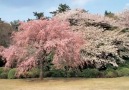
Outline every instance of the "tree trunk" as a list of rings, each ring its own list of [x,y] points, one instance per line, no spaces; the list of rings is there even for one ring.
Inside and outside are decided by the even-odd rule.
[[[44,49],[42,53],[41,51],[39,58],[40,56],[40,61],[39,59],[40,63],[40,74],[39,78],[42,80],[43,79],[44,71],[44,67],[46,54],[45,50]]]
[[[43,77],[43,61],[44,60],[40,59],[40,77],[39,77],[42,81]]]

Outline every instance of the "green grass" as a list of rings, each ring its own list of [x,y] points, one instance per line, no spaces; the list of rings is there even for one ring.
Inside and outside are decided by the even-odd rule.
[[[129,90],[129,77],[122,77],[120,78],[92,78],[88,79],[84,78],[66,78],[68,79],[62,78],[64,79],[60,78],[45,78],[44,80],[26,79],[18,79],[14,80],[4,79],[0,79],[0,90]]]

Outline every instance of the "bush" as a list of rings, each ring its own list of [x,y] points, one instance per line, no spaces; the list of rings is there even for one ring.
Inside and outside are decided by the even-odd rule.
[[[9,68],[4,69],[3,67],[3,71],[0,75],[0,78],[5,79],[9,78],[8,77],[8,73],[10,70],[10,68]]]
[[[0,78],[5,79],[9,78],[8,77],[8,72],[4,72],[0,74]]]
[[[16,77],[15,78],[16,69],[14,68],[15,69],[11,69],[8,74],[8,79],[15,79]]]
[[[0,67],[0,74],[4,71],[3,67]]]
[[[80,76],[80,70],[76,69],[72,69],[67,71],[68,70],[57,69],[53,69],[44,73],[45,75],[43,76],[48,77],[76,77]]]
[[[99,78],[105,78],[106,76],[106,72],[104,71],[99,71],[98,79]]]
[[[82,77],[90,78],[94,78],[99,76],[99,71],[96,69],[88,69],[90,68],[83,70],[81,74],[79,75]]]
[[[70,77],[79,77],[81,75],[81,71],[78,69],[74,69],[70,70],[66,72],[68,74],[65,76]]]
[[[106,73],[105,77],[110,78],[117,77],[117,73],[114,71],[110,71],[106,72]]]
[[[118,68],[119,69],[124,67],[125,68],[129,68],[129,61],[126,60],[125,63],[121,63]]]
[[[108,68],[105,72],[105,77],[110,78],[117,77],[118,76],[116,70],[115,70],[112,68]]]
[[[122,68],[122,67],[117,70],[116,71],[119,77],[120,76],[129,76],[129,68],[124,67]]]
[[[39,68],[32,68],[31,70],[27,72],[25,77],[30,78],[35,78],[39,77],[40,72]]]
[[[63,70],[58,69],[60,70],[58,70],[54,69],[52,70],[48,72],[47,72],[45,76],[50,77],[66,77],[66,72]]]

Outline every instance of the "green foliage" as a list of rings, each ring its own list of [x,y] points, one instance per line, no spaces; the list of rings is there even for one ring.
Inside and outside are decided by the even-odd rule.
[[[122,45],[123,43],[122,41],[118,47],[118,49],[120,57],[123,57],[121,58],[125,60],[125,63],[121,63],[121,64],[126,65],[128,63],[129,65],[128,61],[129,63],[129,51],[128,47]]]
[[[67,71],[67,70],[58,69],[54,69],[44,72],[44,77],[78,77],[93,78],[103,77],[106,78],[112,78],[120,76],[129,76],[129,68],[126,68],[122,67],[117,69],[112,67],[108,67],[108,69],[104,71],[100,71],[97,69],[90,69],[92,68],[85,69],[82,71],[81,71],[78,69],[72,69]],[[39,77],[37,76],[33,73],[32,72],[28,72],[28,77],[30,78],[34,78]]]
[[[4,22],[0,17],[0,23],[4,23]]]
[[[49,12],[55,16],[57,13],[61,13],[64,12],[71,9],[70,8],[68,5],[64,4],[59,4],[58,9],[58,10],[51,12]]]
[[[81,74],[80,70],[76,69],[67,70],[57,69],[52,69],[52,70],[45,72],[44,75],[46,77],[68,77],[66,78],[71,77],[79,77]]]
[[[115,72],[111,71],[109,71],[106,73],[106,77],[111,78],[116,77],[117,76]]]
[[[124,63],[119,64],[119,65],[118,69],[125,68],[129,68],[129,61],[125,61]]]
[[[88,68],[88,69],[83,70],[81,74],[81,77],[92,78],[98,77],[99,73],[100,72],[96,69],[92,69]]]
[[[44,76],[51,77],[65,77],[66,75],[65,71],[63,70],[58,70],[54,69],[52,70],[45,74],[47,75]]]
[[[64,12],[71,9],[70,8],[68,5],[64,4],[59,4],[58,10],[59,12],[60,13]]]
[[[44,17],[44,13],[42,12],[37,13],[39,12],[33,12],[33,13],[36,18],[36,19],[40,19],[40,18]]]
[[[115,15],[111,12],[105,11],[105,16],[110,15]]]
[[[53,66],[52,62],[54,54],[53,50],[47,57],[46,55],[46,61],[44,63],[43,70],[44,72],[49,71],[50,71],[50,70]]]
[[[8,79],[15,79],[16,78],[15,73],[16,75],[16,68],[11,69],[8,73]]]
[[[5,79],[9,78],[8,77],[8,72],[4,72],[0,74],[0,78]]]
[[[117,73],[116,70],[109,68],[111,69],[107,69],[105,72],[105,77],[110,78],[117,77]]]
[[[40,68],[32,68],[31,70],[27,72],[25,77],[30,78],[35,78],[39,77],[40,70],[38,69]]]
[[[81,72],[79,69],[73,69],[66,71],[66,77],[79,77]]]
[[[106,66],[107,69],[105,70],[109,71],[113,71],[117,69],[117,67],[112,66],[114,65],[108,64]]]
[[[98,78],[105,78],[106,76],[105,77],[106,73],[105,71],[99,71]]]
[[[129,76],[129,68],[123,67],[122,67],[117,70],[116,71],[119,77],[120,76]]]
[[[111,68],[113,67],[108,67],[108,69],[103,71],[100,71],[97,69],[88,68],[81,71],[78,69],[71,69],[68,71],[60,69],[54,69],[44,72],[44,77],[77,77],[92,78],[111,78],[125,76],[129,76],[129,68],[125,67],[120,67],[117,69]],[[16,73],[16,69],[14,68],[10,70],[10,69],[3,70],[5,69],[1,67],[0,70],[0,78],[5,79],[14,79],[16,78],[15,73]],[[21,76],[21,78],[38,78],[39,76],[40,71],[39,68],[32,68],[31,70],[27,72],[24,76]]]
[[[9,68],[4,69],[3,67],[3,71],[0,75],[0,78],[5,79],[9,78],[8,77],[8,73],[10,70],[10,68]]]
[[[105,16],[108,16],[106,17],[117,19],[117,16],[113,15],[115,14],[113,13],[109,11],[110,12],[106,11],[105,12]]]
[[[0,67],[0,75],[4,70],[4,68],[2,67]]]

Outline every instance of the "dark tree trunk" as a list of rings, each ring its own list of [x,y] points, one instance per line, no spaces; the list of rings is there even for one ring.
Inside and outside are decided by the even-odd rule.
[[[42,53],[41,51],[39,58],[40,56],[40,61],[39,59],[40,65],[39,63],[40,67],[40,75],[39,77],[42,81],[44,74],[44,67],[45,61],[46,57],[45,59],[46,55],[46,51],[44,49]]]
[[[44,60],[40,59],[40,78],[42,81],[43,77],[43,61]]]

